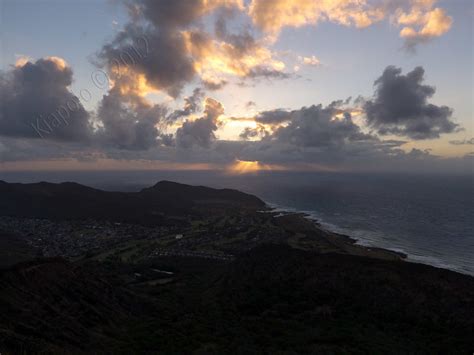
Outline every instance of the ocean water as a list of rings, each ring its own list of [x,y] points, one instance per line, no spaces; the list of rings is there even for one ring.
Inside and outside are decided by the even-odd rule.
[[[410,261],[424,263],[468,274],[474,275],[474,179],[466,177],[391,176],[383,175],[376,176],[323,174],[314,176],[308,180],[295,178],[291,184],[281,183],[271,186],[260,186],[255,192],[271,205],[277,209],[305,212],[328,229],[354,237],[360,245],[380,247],[405,253]]]
[[[257,195],[270,205],[281,210],[306,212],[326,228],[356,238],[360,244],[385,248],[402,252],[408,255],[408,260],[432,265],[474,275],[474,176],[386,174],[299,173],[268,172],[251,175],[236,176],[209,172],[159,172],[63,173],[56,172],[30,175],[26,173],[14,175],[0,174],[0,178],[9,181],[74,181],[110,190],[137,190],[163,179],[218,188],[229,187]]]

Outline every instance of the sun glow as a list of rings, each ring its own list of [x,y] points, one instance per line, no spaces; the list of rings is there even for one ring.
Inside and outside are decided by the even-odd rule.
[[[281,170],[285,170],[284,167],[277,165],[273,165],[263,164],[257,161],[246,161],[237,159],[234,163],[227,168],[227,171],[231,174],[236,174],[236,175],[256,173],[260,171],[268,171]]]

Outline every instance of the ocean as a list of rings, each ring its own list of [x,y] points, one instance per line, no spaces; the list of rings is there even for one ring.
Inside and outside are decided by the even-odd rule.
[[[12,182],[53,181],[73,181],[109,190],[122,190],[131,191],[146,187],[164,179],[185,183],[221,188],[233,188],[256,195],[273,207],[281,210],[304,212],[328,229],[353,237],[362,245],[380,247],[405,253],[409,260],[449,269],[474,276],[474,176],[386,174],[306,173],[269,172],[247,175],[233,175],[211,172],[150,172],[141,172],[88,173],[82,172],[14,173],[0,173],[0,179]]]

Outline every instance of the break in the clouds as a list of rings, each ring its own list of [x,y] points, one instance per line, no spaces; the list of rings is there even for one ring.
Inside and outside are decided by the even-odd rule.
[[[1,98],[0,117],[0,135],[13,137],[46,138],[61,140],[83,141],[88,139],[92,132],[89,120],[89,115],[82,105],[79,99],[68,89],[72,83],[73,74],[72,70],[63,59],[56,57],[46,57],[35,62],[21,61],[9,71],[0,73],[0,94]]]
[[[439,138],[441,134],[454,132],[459,126],[451,120],[453,110],[446,106],[438,106],[427,102],[435,94],[435,87],[423,84],[424,78],[424,69],[420,66],[403,76],[401,69],[393,66],[388,66],[383,73],[374,83],[376,89],[374,98],[365,102],[364,108],[369,126],[373,127],[381,135],[394,135],[405,136],[416,140],[423,139]]]

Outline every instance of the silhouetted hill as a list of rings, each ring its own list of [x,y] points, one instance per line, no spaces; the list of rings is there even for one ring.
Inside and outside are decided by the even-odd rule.
[[[265,204],[257,197],[234,190],[225,189],[221,190],[198,186],[192,186],[164,181],[158,183],[154,186],[135,193],[115,192],[102,191],[71,182],[58,184],[48,183],[21,184],[0,182],[0,215],[26,217],[58,219],[85,219],[89,218],[114,220],[148,224],[162,224],[171,223],[170,218],[187,214],[200,214],[209,210],[218,208],[221,213],[233,208],[252,209],[262,208]]]
[[[175,210],[185,212],[191,206],[207,209],[224,209],[228,208],[253,209],[263,208],[265,205],[263,201],[256,197],[236,190],[228,189],[217,189],[201,186],[192,186],[169,181],[160,181],[152,187],[141,190],[140,195],[147,201],[160,201],[164,202]]]

